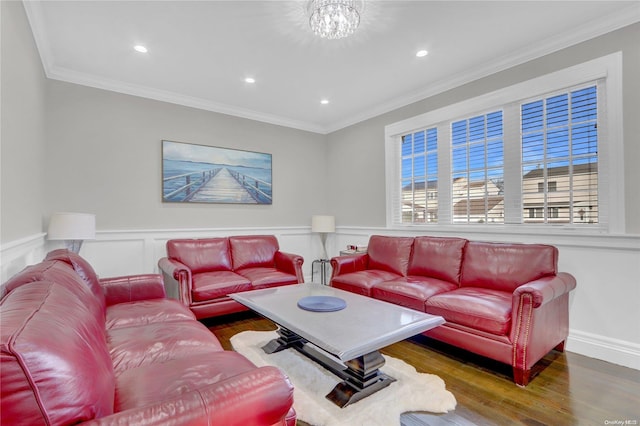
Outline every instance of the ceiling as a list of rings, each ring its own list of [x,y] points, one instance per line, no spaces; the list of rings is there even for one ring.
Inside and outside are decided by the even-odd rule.
[[[640,1],[367,1],[356,35],[340,40],[320,39],[309,30],[305,1],[24,1],[27,13],[47,76],[56,79],[238,116],[319,133],[328,133],[459,85],[630,24],[640,21]],[[138,44],[146,45],[148,53],[138,53],[132,47]],[[415,54],[420,48],[429,51],[427,56],[418,59]],[[245,83],[246,76],[255,78],[255,84]],[[325,106],[320,103],[323,98],[330,101]]]

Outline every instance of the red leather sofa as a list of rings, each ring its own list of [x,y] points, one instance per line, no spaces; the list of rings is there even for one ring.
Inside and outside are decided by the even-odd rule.
[[[58,250],[50,252],[43,262],[26,268],[4,284],[0,308],[2,323],[0,342],[1,424],[56,425],[85,424],[152,425],[295,425],[293,406],[293,389],[287,377],[278,369],[271,367],[258,368],[238,353],[223,350],[213,333],[196,320],[192,312],[177,301],[166,299],[161,276],[156,274],[100,279],[84,259],[66,250]]]
[[[305,282],[302,271],[303,258],[298,255],[281,252],[276,236],[271,235],[255,235],[197,239],[173,239],[166,242],[167,256],[159,260],[158,265],[163,275],[168,297],[176,298],[190,308],[198,319],[247,310],[247,308],[230,298],[228,294],[255,289],[294,284]]]
[[[564,350],[564,344],[568,334],[568,308],[569,294],[576,286],[576,280],[571,274],[557,271],[558,251],[554,246],[537,244],[511,244],[469,241],[465,239],[423,236],[415,237],[370,236],[368,253],[336,257],[330,260],[333,270],[330,284],[335,287],[444,317],[446,324],[423,333],[428,336],[512,366],[514,382],[525,387],[531,378],[531,368],[552,349]]]

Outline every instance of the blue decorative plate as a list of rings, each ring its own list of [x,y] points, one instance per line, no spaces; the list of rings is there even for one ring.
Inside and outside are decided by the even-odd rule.
[[[347,306],[346,301],[338,297],[326,296],[309,296],[303,298],[298,301],[297,305],[302,309],[315,312],[330,312],[342,310]]]

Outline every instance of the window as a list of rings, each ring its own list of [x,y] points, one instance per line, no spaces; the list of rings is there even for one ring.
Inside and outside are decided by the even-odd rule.
[[[438,184],[437,129],[422,130],[402,137],[401,155],[402,191],[402,223],[433,223],[437,221],[438,202],[437,198]]]
[[[503,133],[502,110],[451,123],[452,169],[452,206],[454,223],[468,223],[503,222],[504,214],[502,188],[502,183],[504,179],[503,168]]]
[[[523,182],[523,218],[525,223],[559,223],[598,224],[598,138],[597,120],[598,116],[597,85],[592,85],[587,87],[562,93],[525,103],[521,107],[522,178]],[[541,220],[530,221],[529,209],[537,206],[548,213]]]
[[[440,226],[462,224],[478,226],[503,225],[555,225],[602,229],[620,233],[624,228],[624,181],[621,120],[622,112],[621,53],[611,55],[514,85],[485,95],[439,109],[386,126],[387,226],[436,223]]]

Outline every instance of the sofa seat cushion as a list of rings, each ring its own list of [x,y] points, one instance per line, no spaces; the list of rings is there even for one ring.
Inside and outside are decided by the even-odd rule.
[[[482,288],[465,287],[433,296],[426,301],[426,313],[443,316],[447,322],[459,324],[497,335],[505,335],[511,328],[512,294],[507,292]]]
[[[141,407],[161,401],[178,398],[183,394],[221,381],[239,374],[255,370],[255,366],[243,356],[235,352],[227,351],[222,351],[217,353],[192,356],[185,358],[170,360],[161,364],[152,364],[130,369],[118,376],[116,384],[115,405],[116,411],[122,411],[133,408]]]
[[[116,376],[129,369],[151,364],[163,363],[175,359],[188,359],[193,356],[204,354],[211,354],[223,350],[222,346],[214,335],[202,324],[191,320],[149,324],[141,326],[125,327],[108,330],[108,347]]]
[[[248,268],[237,271],[237,273],[245,277],[251,281],[253,289],[265,288],[282,285],[297,284],[298,280],[295,275],[289,274],[270,267],[258,267],[254,268]]]
[[[195,315],[187,307],[178,301],[173,299],[151,299],[149,300],[121,303],[109,306],[106,311],[106,328],[110,329],[171,321],[176,321],[195,320]]]
[[[371,294],[374,298],[417,310],[424,311],[426,300],[437,294],[457,289],[457,285],[450,282],[434,278],[418,276],[408,276],[399,278],[395,280],[387,281],[377,284],[371,289]]]
[[[216,271],[197,274],[194,274],[192,280],[192,297],[194,301],[206,301],[222,297],[232,293],[252,290],[251,283],[247,278],[243,277],[232,271]]]
[[[392,272],[381,270],[371,269],[367,270],[349,273],[332,278],[331,282],[331,286],[340,289],[368,296],[371,296],[371,288],[382,282],[401,278],[401,276]]]

